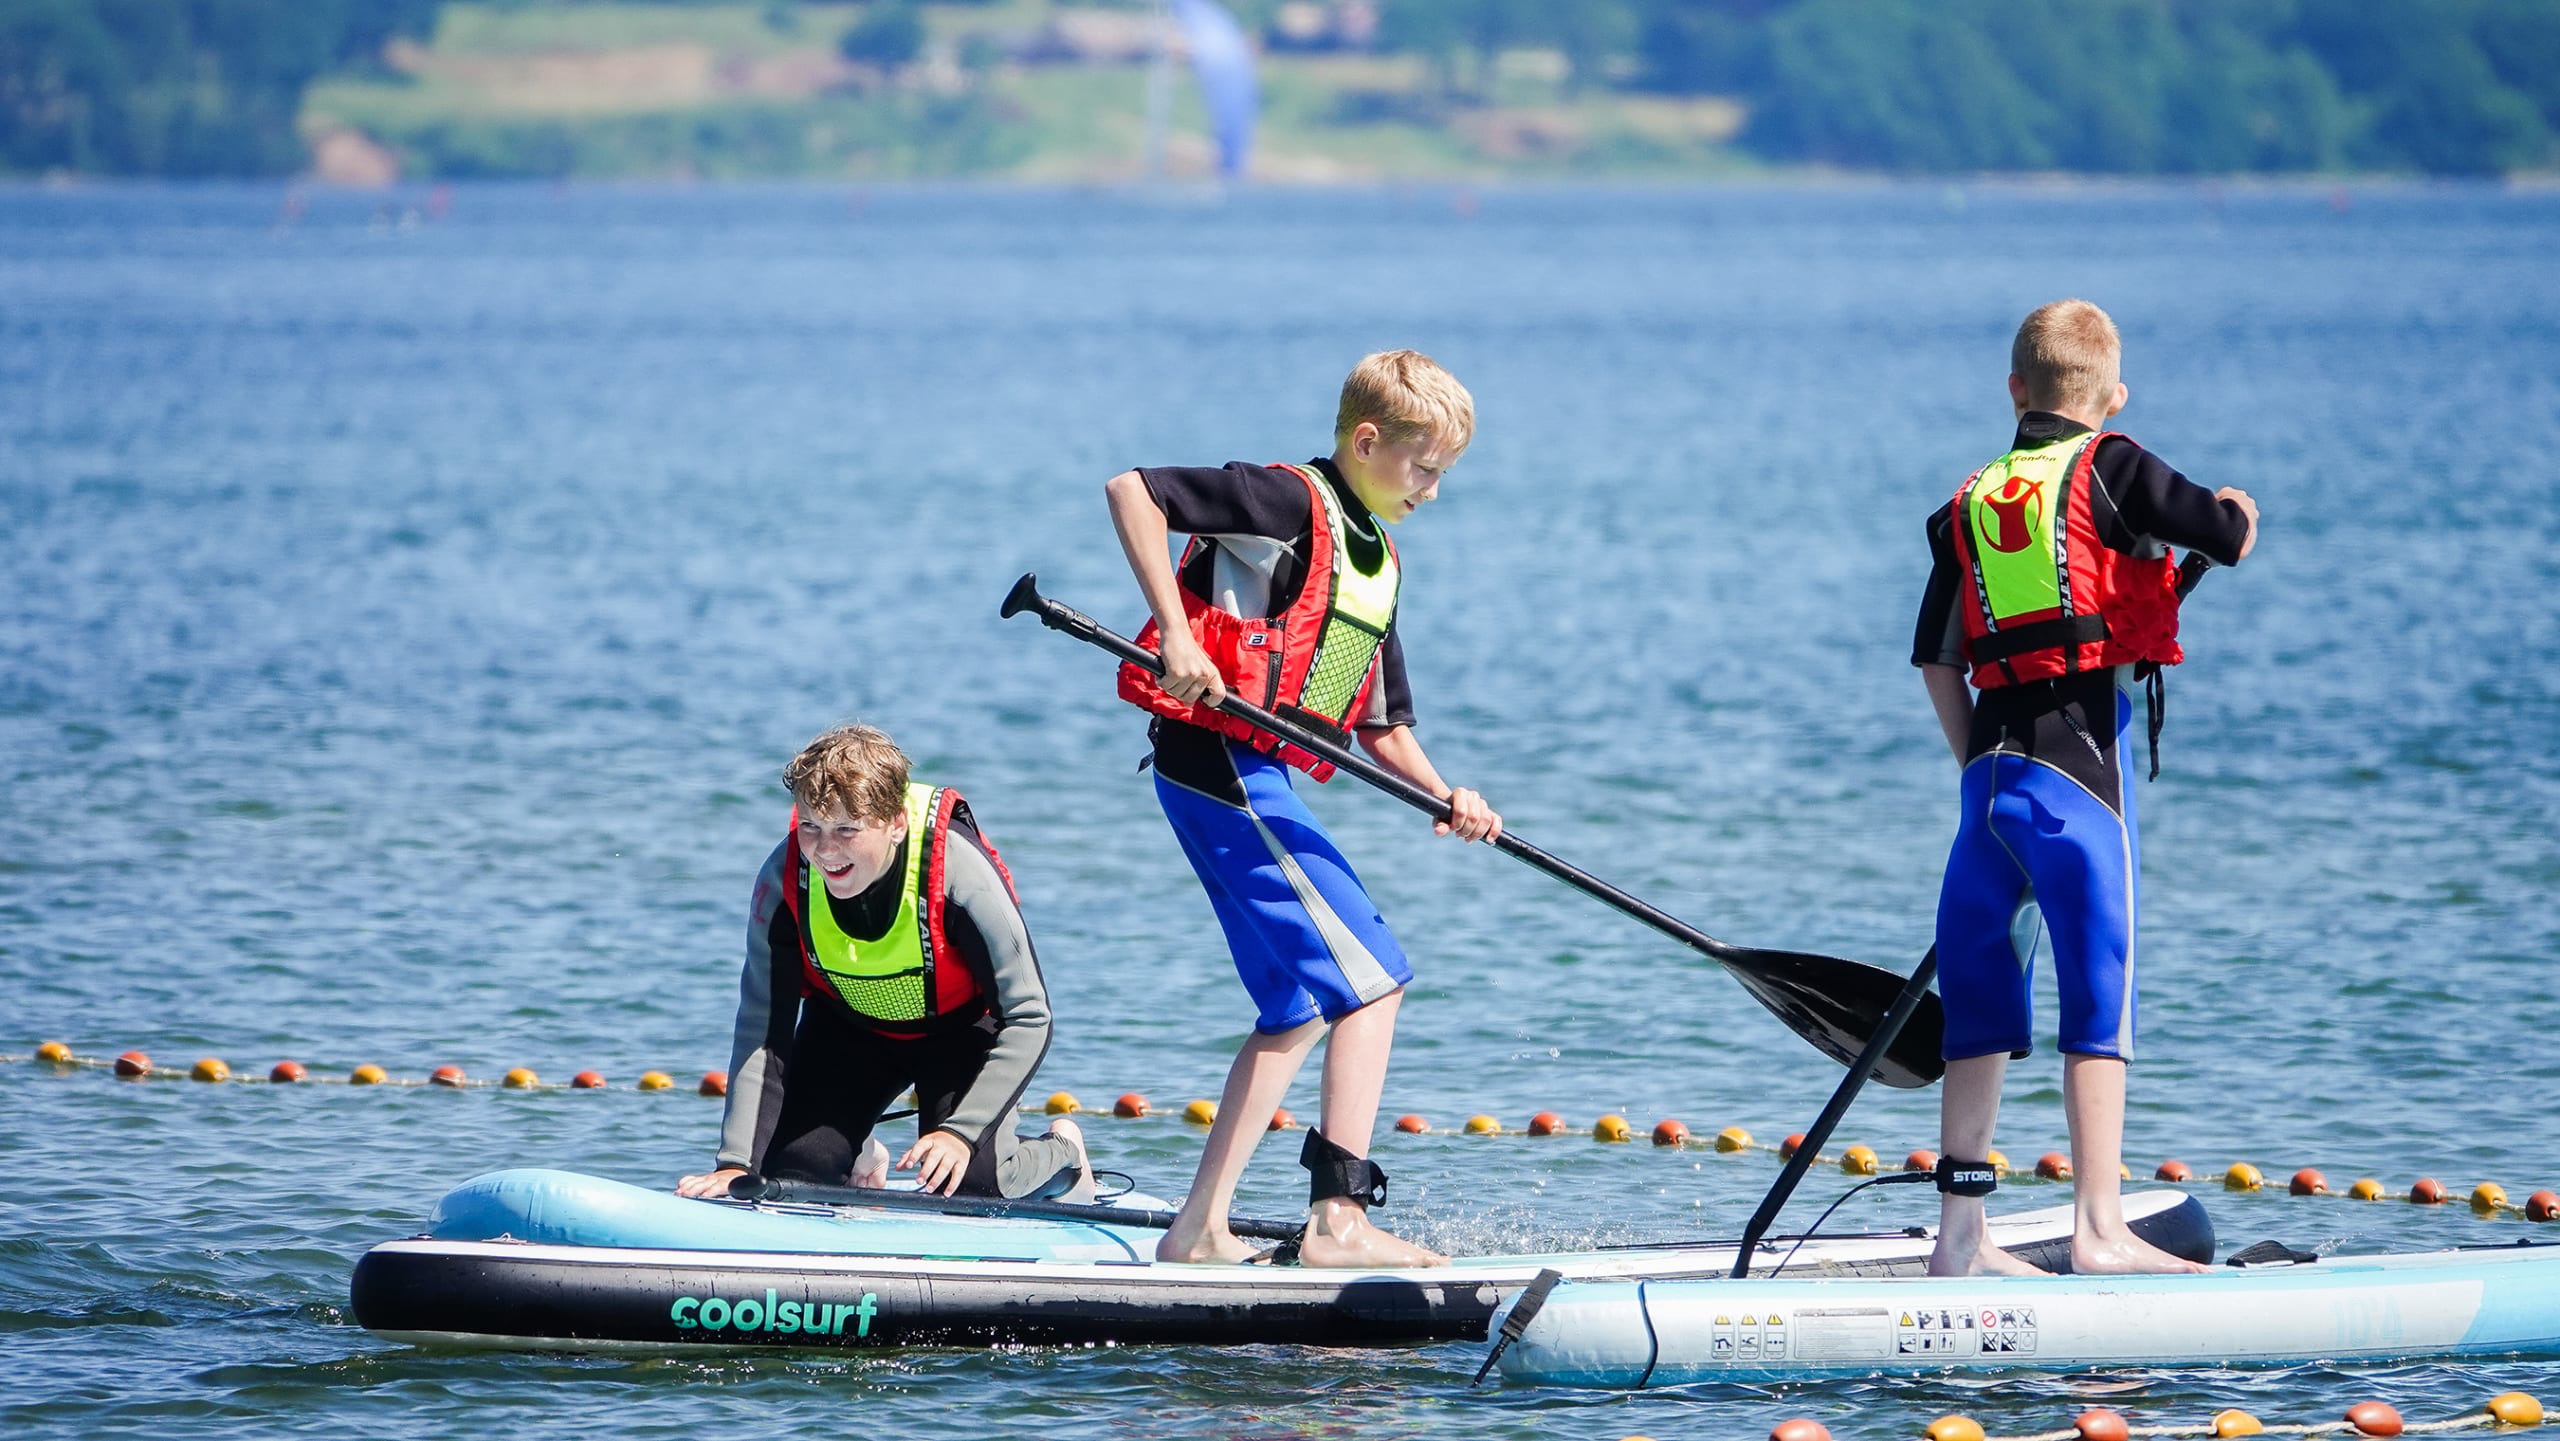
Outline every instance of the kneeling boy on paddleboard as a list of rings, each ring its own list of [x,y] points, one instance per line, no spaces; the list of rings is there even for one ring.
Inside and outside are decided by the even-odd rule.
[[[1452,813],[1434,831],[1476,841],[1498,836],[1501,821],[1476,793],[1444,784],[1412,733],[1413,713],[1394,617],[1401,571],[1385,530],[1429,501],[1473,434],[1472,398],[1447,371],[1416,351],[1394,351],[1365,357],[1342,386],[1332,456],[1294,465],[1131,469],[1106,484],[1113,523],[1154,618],[1138,643],[1161,650],[1164,678],[1124,664],[1121,694],[1157,717],[1152,726],[1157,796],[1215,911],[1240,975],[1258,1008],[1255,1030],[1233,1063],[1195,1181],[1157,1255],[1169,1261],[1244,1260],[1253,1252],[1227,1225],[1235,1185],[1307,1053],[1329,1030],[1320,1127],[1309,1132],[1300,1159],[1310,1172],[1310,1214],[1298,1256],[1308,1265],[1437,1265],[1446,1259],[1370,1225],[1365,1210],[1384,1200],[1384,1174],[1367,1155],[1409,964],[1349,864],[1291,787],[1290,766],[1325,779],[1332,767],[1215,709],[1228,690],[1330,739],[1354,734],[1380,765],[1449,802]],[[1194,537],[1177,569],[1167,550],[1174,531]]]
[[[1928,523],[1934,566],[1920,613],[1913,654],[1961,770],[1962,814],[1943,882],[1935,933],[1945,1011],[1940,1234],[1932,1274],[2035,1271],[1986,1240],[1984,1198],[1996,1185],[1989,1154],[2007,1061],[2031,1046],[2031,969],[2011,943],[2012,924],[2030,893],[2053,944],[2076,1207],[2072,1267],[2078,1273],[2203,1270],[2134,1236],[2121,1216],[2120,1175],[2126,1068],[2134,1047],[2138,848],[2133,789],[2125,783],[2120,753],[2141,681],[2151,682],[2151,741],[2156,773],[2161,667],[2178,663],[2179,574],[2167,546],[2186,546],[2223,565],[2237,564],[2255,546],[2257,507],[2242,490],[2205,491],[2120,434],[2097,432],[2126,402],[2117,329],[2099,307],[2068,299],[2035,310],[2015,336],[2008,386],[2018,424],[2010,450],[1970,477]]]
[[[888,1179],[888,1151],[872,1133],[887,1107],[911,1087],[918,1098],[919,1139],[898,1161],[930,1192],[1090,1200],[1094,1187],[1078,1128],[1062,1117],[1041,1137],[1015,1136],[1014,1111],[1050,1041],[1050,1003],[1008,872],[957,791],[911,782],[909,758],[880,730],[850,724],[817,737],[782,772],[795,804],[792,829],[767,859],[754,888],[718,1168],[681,1180],[683,1196],[722,1196],[741,1174],[877,1187]]]

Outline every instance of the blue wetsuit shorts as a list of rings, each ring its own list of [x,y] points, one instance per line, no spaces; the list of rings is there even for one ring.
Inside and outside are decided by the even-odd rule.
[[[2138,903],[2139,846],[2132,793],[2115,759],[2133,712],[2131,696],[2112,683],[2082,689],[2076,716],[2057,708],[1979,748],[1962,773],[1962,814],[1942,885],[1935,933],[1946,1022],[1942,1053],[1949,1061],[2003,1052],[2022,1057],[2031,1048],[2034,925],[2016,923],[2038,911],[2051,946],[2060,1008],[2059,1050],[2131,1060],[2136,1026],[2135,928]],[[2113,717],[2087,715],[2112,704]]]
[[[1239,974],[1257,1007],[1257,1031],[1277,1035],[1320,1017],[1329,1022],[1391,994],[1412,980],[1410,965],[1348,862],[1293,790],[1288,766],[1243,744],[1229,740],[1224,746],[1227,775],[1201,776],[1190,766],[1175,780],[1159,767],[1155,788],[1165,814],[1211,901]]]

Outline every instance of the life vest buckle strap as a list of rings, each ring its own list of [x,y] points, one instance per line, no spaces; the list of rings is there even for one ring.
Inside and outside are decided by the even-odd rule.
[[[1995,631],[1966,642],[1972,659],[1978,664],[1999,661],[2032,651],[2060,647],[2075,647],[2107,640],[2111,632],[2104,614],[2088,614],[2058,617]]]

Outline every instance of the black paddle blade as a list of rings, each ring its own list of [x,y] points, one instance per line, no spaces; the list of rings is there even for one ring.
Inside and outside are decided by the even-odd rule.
[[[1756,999],[1819,1050],[1845,1066],[1852,1065],[1897,1001],[1904,979],[1882,969],[1814,954],[1737,947],[1726,963],[1732,974]],[[1874,1076],[1888,1086],[1904,1089],[1924,1088],[1942,1077],[1943,1010],[1937,995],[1925,994],[1875,1069]]]

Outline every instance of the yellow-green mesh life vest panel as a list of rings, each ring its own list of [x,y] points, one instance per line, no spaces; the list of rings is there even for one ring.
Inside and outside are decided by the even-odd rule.
[[[904,795],[907,829],[899,908],[889,929],[877,940],[860,940],[847,935],[835,921],[819,867],[807,864],[805,911],[812,952],[817,965],[843,1001],[859,1014],[881,1021],[917,1021],[927,1016],[929,944],[920,917],[920,879],[925,873],[924,861],[930,846],[937,788],[910,782]]]
[[[1362,573],[1353,562],[1349,544],[1348,517],[1332,484],[1310,468],[1289,466],[1311,480],[1331,532],[1334,562],[1328,613],[1297,707],[1347,730],[1358,718],[1349,714],[1394,618],[1401,571],[1392,548],[1384,538],[1382,521],[1371,519],[1380,529],[1380,566],[1375,574]]]
[[[2095,442],[2095,434],[2012,451],[1985,467],[1968,486],[1963,509],[1978,596],[1994,628],[2014,618],[2045,612],[2073,613],[2068,588],[2068,481],[2082,448]]]

